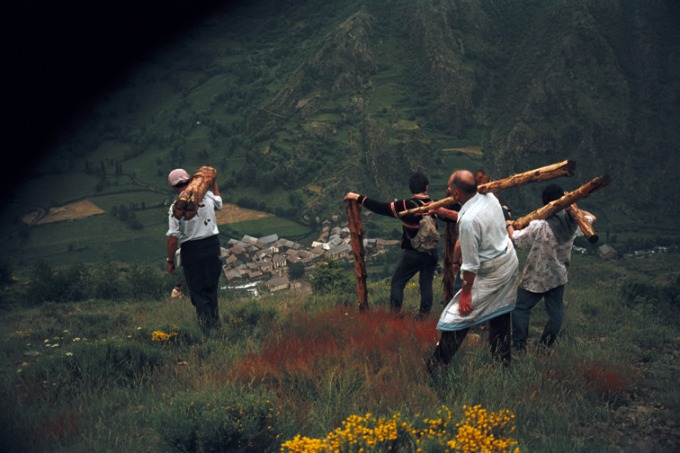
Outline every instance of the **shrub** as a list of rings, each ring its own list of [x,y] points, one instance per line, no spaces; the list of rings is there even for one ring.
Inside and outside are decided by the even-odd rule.
[[[668,301],[673,305],[678,306],[680,305],[680,275],[676,275],[674,279],[664,286],[663,292]]]
[[[225,326],[224,331],[231,337],[235,339],[242,338],[246,334],[251,337],[258,332],[268,332],[268,326],[277,318],[277,312],[276,308],[254,303],[247,303],[237,307],[232,308],[225,314],[223,319]]]
[[[0,262],[0,288],[3,288],[8,285],[12,282],[12,268],[10,264],[5,262]]]
[[[342,262],[336,261],[329,261],[329,262],[319,266],[312,272],[310,278],[312,288],[315,294],[342,293],[349,293],[354,289],[355,283],[352,273],[346,269]]]
[[[658,289],[650,284],[639,280],[629,279],[620,284],[618,290],[618,294],[627,306],[646,308],[657,303],[658,301]]]
[[[278,415],[271,395],[246,393],[241,389],[226,389],[219,393],[183,394],[175,398],[167,408],[160,409],[153,414],[153,423],[162,440],[163,444],[178,452],[200,452],[225,451],[256,452],[273,451],[277,437]]]
[[[105,343],[81,343],[74,345],[66,352],[42,357],[23,371],[20,377],[23,383],[22,388],[36,396],[42,394],[49,399],[63,395],[75,395],[86,389],[101,389],[116,385],[136,385],[150,378],[149,372],[162,364],[161,352],[152,346],[131,342],[114,341]]]
[[[137,299],[148,299],[159,300],[167,295],[167,280],[164,273],[153,267],[137,265],[132,267],[127,275],[125,287],[129,293],[129,297]]]
[[[80,263],[58,270],[53,269],[46,261],[39,261],[32,266],[31,273],[32,277],[30,285],[27,292],[27,297],[28,301],[35,304],[47,301],[62,302],[78,301],[83,300],[87,297],[87,289],[88,272],[87,268],[84,264]]]

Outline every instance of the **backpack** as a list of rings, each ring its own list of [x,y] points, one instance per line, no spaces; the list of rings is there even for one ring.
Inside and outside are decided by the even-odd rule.
[[[436,220],[432,215],[423,215],[419,223],[419,228],[416,236],[410,239],[412,247],[416,250],[422,252],[429,253],[436,249],[440,238]],[[420,202],[422,206],[425,203]]]

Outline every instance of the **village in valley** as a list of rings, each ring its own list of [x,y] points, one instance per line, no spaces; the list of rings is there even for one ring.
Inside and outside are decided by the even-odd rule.
[[[259,294],[258,287],[270,292],[293,289],[302,283],[290,280],[288,266],[295,263],[303,263],[306,272],[323,262],[334,260],[353,260],[349,226],[340,223],[338,217],[334,216],[332,220],[322,222],[322,230],[317,240],[313,241],[309,247],[273,234],[259,238],[245,235],[239,240],[230,238],[225,248],[223,245],[221,252],[224,274],[230,288],[246,289],[255,294]],[[363,244],[367,255],[380,253],[390,248],[399,246],[400,240],[370,239],[364,237]]]

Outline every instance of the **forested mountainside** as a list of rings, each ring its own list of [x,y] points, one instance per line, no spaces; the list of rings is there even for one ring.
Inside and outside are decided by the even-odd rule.
[[[285,83],[249,117],[250,130],[286,150],[272,172],[295,160],[295,153],[314,154],[315,140],[325,141],[324,151],[341,148],[324,179],[339,182],[338,193],[348,181],[359,180],[364,190],[386,196],[404,181],[403,170],[437,166],[441,148],[452,142],[478,144],[484,149],[484,165],[496,178],[568,158],[576,160],[581,181],[606,173],[616,182],[608,191],[618,194],[616,208],[651,206],[659,190],[667,194],[662,203],[677,207],[679,199],[672,187],[673,174],[680,168],[678,146],[680,43],[678,7],[670,2],[594,1],[503,2],[493,1],[424,1],[340,3],[348,13],[338,16],[336,23],[318,31],[317,39],[303,60],[285,77]],[[250,161],[254,171],[273,159],[261,149],[252,152]],[[311,127],[322,114],[335,115],[328,125]],[[318,178],[315,174],[292,168],[293,173]],[[287,141],[295,127],[303,127],[293,140]],[[412,127],[400,127],[400,120],[412,120]]]
[[[181,165],[192,169],[207,163],[218,168],[220,181],[234,200],[266,200],[268,209],[310,217],[342,211],[342,193],[355,189],[379,198],[405,194],[405,181],[412,170],[423,169],[442,182],[451,171],[450,150],[479,145],[483,156],[470,159],[460,152],[458,164],[485,168],[494,179],[567,159],[577,161],[577,177],[563,185],[570,190],[598,175],[609,174],[613,184],[597,196],[604,209],[627,216],[639,209],[651,214],[673,212],[680,207],[674,177],[680,167],[680,104],[680,4],[674,1],[592,0],[535,1],[483,0],[352,0],[283,2],[267,0],[238,1],[207,15],[200,23],[146,53],[143,60],[86,106],[46,148],[49,157],[43,165],[33,165],[26,181],[56,173],[93,176],[97,185],[83,186],[83,195],[109,189],[112,175],[127,174],[163,189],[168,169]],[[508,190],[505,196],[515,206],[527,210],[536,208],[536,187]]]

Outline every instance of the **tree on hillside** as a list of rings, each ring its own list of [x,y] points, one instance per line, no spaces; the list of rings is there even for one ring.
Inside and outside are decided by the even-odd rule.
[[[353,291],[355,283],[352,273],[346,267],[342,261],[330,261],[321,265],[314,270],[310,277],[312,289],[315,294],[323,294],[336,293],[334,294],[347,293]]]
[[[300,262],[292,263],[288,266],[288,275],[291,280],[298,280],[302,279],[305,273],[305,269],[304,264]]]

